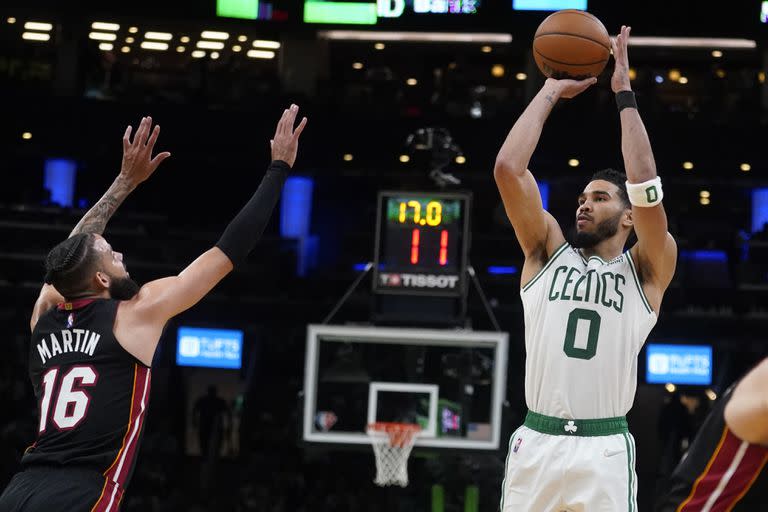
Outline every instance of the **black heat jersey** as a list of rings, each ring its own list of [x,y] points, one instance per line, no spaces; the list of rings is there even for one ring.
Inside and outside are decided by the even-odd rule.
[[[720,512],[731,511],[768,512],[768,471],[763,471],[768,457],[768,448],[748,443],[738,438],[727,428],[724,417],[724,411],[735,385],[728,389],[715,406],[700,429],[687,454],[674,471],[667,492],[657,501],[655,512]]]
[[[29,356],[29,371],[38,404],[38,437],[22,458],[22,467],[53,466],[92,469],[104,475],[105,481],[101,496],[92,510],[116,510],[132,473],[142,433],[150,392],[150,370],[122,347],[113,334],[113,327],[119,302],[111,299],[85,299],[59,305],[41,316],[33,332]]]

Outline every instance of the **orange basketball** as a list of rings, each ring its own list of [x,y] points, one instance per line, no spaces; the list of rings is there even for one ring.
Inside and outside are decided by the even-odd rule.
[[[547,17],[539,26],[533,39],[533,52],[536,63],[541,71],[548,77],[557,78],[583,79],[597,76],[603,71],[610,57],[611,49],[609,34],[601,21],[592,14],[582,11],[569,9],[556,12]]]

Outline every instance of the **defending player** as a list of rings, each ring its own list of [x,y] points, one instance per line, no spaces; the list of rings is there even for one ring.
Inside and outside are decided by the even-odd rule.
[[[148,405],[152,359],[166,321],[194,305],[238,264],[242,263],[261,235],[278,200],[285,179],[296,158],[299,137],[306,124],[306,118],[293,130],[298,107],[293,105],[281,116],[272,143],[272,162],[254,195],[227,227],[219,241],[176,276],[155,280],[140,287],[130,279],[121,255],[101,235],[111,215],[134,188],[149,177],[168,153],[150,157],[160,129],[151,130],[151,118],[143,119],[131,143],[129,126],[123,139],[124,153],[121,173],[107,192],[77,225],[69,238],[52,249],[46,258],[46,282],[35,305],[30,324],[32,331],[29,359],[30,376],[38,402],[39,420],[38,438],[21,459],[22,470],[16,474],[0,499],[1,512],[117,511],[133,470]]]
[[[764,470],[768,457],[768,358],[766,358],[737,383],[730,387],[720,398],[700,429],[689,450],[673,472],[668,489],[657,501],[655,512],[747,511],[751,512],[768,510],[768,474]]]

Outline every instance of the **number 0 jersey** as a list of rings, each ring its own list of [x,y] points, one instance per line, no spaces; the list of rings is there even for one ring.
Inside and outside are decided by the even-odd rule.
[[[607,262],[594,255],[587,260],[580,252],[565,242],[552,256],[541,271],[521,289],[525,323],[526,365],[525,392],[528,409],[538,413],[559,418],[594,419],[624,416],[632,406],[636,389],[637,356],[656,321],[656,316],[642,290],[635,265],[629,251]]]
[[[41,316],[33,332],[29,354],[29,371],[38,404],[38,437],[22,458],[22,466],[40,465],[87,468],[103,473],[110,488],[121,494],[131,476],[139,445],[149,399],[150,383],[150,370],[125,350],[114,336],[113,327],[119,301],[108,299],[86,299],[59,305]]]

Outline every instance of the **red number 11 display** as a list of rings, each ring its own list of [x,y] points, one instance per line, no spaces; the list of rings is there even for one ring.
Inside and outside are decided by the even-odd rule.
[[[420,232],[419,228],[412,230],[411,245],[411,256],[410,260],[413,265],[418,264],[419,260]],[[439,264],[444,267],[447,263],[448,239],[448,230],[442,230],[440,237]]]

